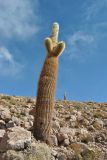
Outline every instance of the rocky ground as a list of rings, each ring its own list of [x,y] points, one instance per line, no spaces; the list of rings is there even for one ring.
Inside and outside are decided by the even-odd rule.
[[[35,105],[35,99],[31,98],[14,96],[0,95],[0,160],[107,160],[107,103],[85,102],[80,102],[58,101],[56,102],[54,111],[53,116],[53,122],[51,139],[53,144],[51,147],[44,143],[39,141],[35,140],[32,134],[33,116],[33,112],[31,111]]]

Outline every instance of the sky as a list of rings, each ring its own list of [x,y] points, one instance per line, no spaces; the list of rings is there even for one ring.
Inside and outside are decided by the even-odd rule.
[[[61,40],[65,41],[66,45],[66,49],[60,57],[59,62],[58,76],[56,94],[56,99],[60,100],[63,99],[64,93],[66,92],[68,100],[75,101],[86,101],[107,102],[107,0],[53,0],[55,1],[45,0],[0,0],[0,93],[12,95],[25,96],[31,96],[36,97],[37,88],[38,80],[42,67],[46,54],[46,50],[44,46],[44,39],[51,34],[51,27],[54,22],[58,22],[60,26],[59,41]]]

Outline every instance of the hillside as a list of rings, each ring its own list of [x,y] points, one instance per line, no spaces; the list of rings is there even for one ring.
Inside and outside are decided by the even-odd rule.
[[[48,146],[48,145],[42,142],[35,140],[32,134],[33,116],[34,112],[33,108],[35,107],[35,98],[12,96],[0,95],[0,160],[107,160],[107,103],[85,102],[60,101],[56,101],[53,115],[53,119],[52,134],[51,136],[52,146]]]

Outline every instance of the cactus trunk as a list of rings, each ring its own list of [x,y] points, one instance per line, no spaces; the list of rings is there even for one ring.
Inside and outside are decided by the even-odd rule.
[[[46,57],[45,63],[44,63],[42,71],[40,75],[39,83],[38,84],[38,88],[37,97],[35,117],[34,124],[34,136],[37,138],[35,139],[40,139],[45,141],[49,141],[50,134],[51,128],[52,115],[54,106],[55,91],[56,85],[57,74],[58,62],[58,58],[56,57]]]

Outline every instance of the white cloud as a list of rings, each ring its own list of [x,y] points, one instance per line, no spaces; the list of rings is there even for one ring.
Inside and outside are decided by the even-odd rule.
[[[15,60],[14,55],[13,51],[12,54],[10,50],[7,46],[6,48],[8,42],[10,42],[14,41],[14,39],[21,39],[25,40],[30,37],[34,35],[38,32],[39,28],[38,21],[39,23],[38,12],[38,0],[33,1],[29,0],[0,0],[0,76],[6,75],[5,76],[11,75],[9,76],[15,75],[19,75],[20,72],[20,75],[23,69],[23,65],[21,65],[21,63]]]
[[[68,47],[67,52],[70,58],[72,59],[77,58],[80,60],[84,60],[90,55],[92,55],[96,53],[96,50],[98,50],[99,46],[100,45],[102,44],[103,46],[103,40],[105,44],[104,38],[106,38],[107,36],[107,0],[97,0],[89,1],[91,0],[87,1],[86,1],[83,8],[83,12],[82,16],[81,16],[83,20],[81,24],[80,25],[80,31],[76,30],[73,35],[68,36],[67,39],[68,43]]]
[[[84,6],[85,10],[84,14],[85,12],[85,19],[89,21],[90,20],[94,18],[96,18],[96,16],[99,16],[98,19],[103,12],[104,11],[107,9],[107,0],[95,0],[91,1],[90,3],[90,0],[88,5],[87,2]]]
[[[94,37],[92,35],[88,34],[85,33],[81,31],[78,31],[73,34],[74,35],[69,36],[68,41],[68,48],[67,53],[70,57],[70,59],[79,58],[84,56],[84,58],[87,54],[88,53],[90,52],[90,48],[89,50],[91,44],[94,42]]]
[[[19,63],[17,63],[14,59],[12,55],[7,48],[3,47],[0,47],[0,76],[6,76],[11,75],[12,76],[16,75],[22,70],[23,66]]]
[[[81,41],[85,43],[90,43],[94,41],[92,40],[94,40],[92,35],[85,34],[85,33],[81,31],[78,31],[72,35],[69,39],[69,42],[73,43],[71,44],[73,45],[77,45],[75,44],[79,41]]]
[[[33,6],[34,2],[33,2],[29,0],[0,0],[0,34],[3,36],[11,38],[11,37],[18,36],[19,36],[21,40],[21,38],[25,38],[33,35],[37,32],[39,28],[38,25],[37,8],[38,10],[38,1],[36,0],[35,1],[35,11]]]

